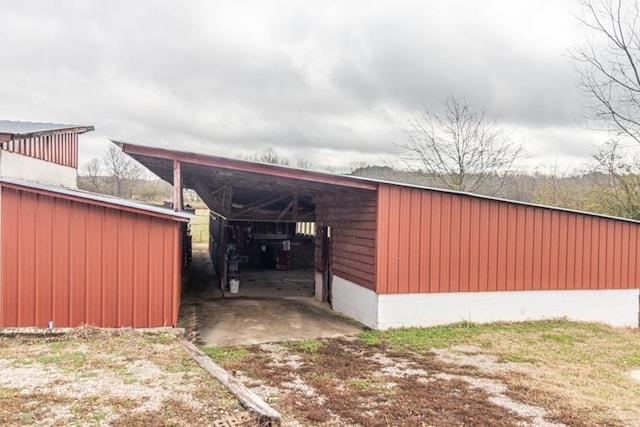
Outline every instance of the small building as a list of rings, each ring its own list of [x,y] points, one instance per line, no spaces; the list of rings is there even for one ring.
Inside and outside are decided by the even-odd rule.
[[[82,126],[63,124],[0,120],[0,176],[63,186],[72,188],[76,187],[78,160],[78,135],[95,129],[91,126]]]
[[[211,241],[213,262],[223,266],[227,233],[219,232],[240,221],[247,223],[315,222],[315,296],[330,303],[333,309],[376,329],[411,326],[428,326],[462,321],[487,322],[567,317],[574,320],[600,321],[614,325],[637,327],[640,308],[640,265],[635,261],[640,252],[640,223],[632,220],[512,201],[471,194],[291,168],[208,155],[119,143],[124,151],[179,190],[184,186],[195,190],[212,211]]]
[[[0,176],[0,327],[73,327],[85,324],[103,327],[149,327],[176,326],[180,299],[182,256],[181,240],[183,227],[192,215],[141,203],[87,192],[67,187],[75,187],[78,154],[77,135],[93,127],[41,123],[1,121],[0,126],[1,155]]]

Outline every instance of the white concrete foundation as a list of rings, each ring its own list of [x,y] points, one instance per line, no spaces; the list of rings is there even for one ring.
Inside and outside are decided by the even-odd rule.
[[[335,275],[332,282],[332,308],[336,311],[352,318],[373,329],[378,329],[378,300],[379,296],[373,291],[351,282]]]
[[[6,151],[0,151],[0,176],[13,179],[35,182],[72,188],[77,188],[77,170],[74,168],[49,162],[31,157]]]
[[[323,298],[323,288],[322,277],[322,273],[317,271],[314,271],[315,290],[314,297],[317,301],[322,302]]]
[[[465,321],[480,323],[499,321],[515,321],[536,320],[565,317],[572,320],[585,321],[596,321],[620,327],[639,327],[640,289],[613,290],[531,291],[455,293],[417,294],[388,294],[378,295],[365,288],[341,278],[334,276],[333,287],[333,306],[336,311],[351,317],[374,329],[384,329],[415,326],[432,326]]]

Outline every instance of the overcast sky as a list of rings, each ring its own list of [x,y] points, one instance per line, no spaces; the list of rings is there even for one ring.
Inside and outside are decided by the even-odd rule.
[[[580,168],[606,136],[584,129],[582,104],[576,85],[575,64],[566,51],[584,41],[584,32],[570,12],[576,8],[571,0],[413,1],[132,1],[14,1],[0,0],[0,118],[95,125],[96,131],[81,137],[81,162],[103,154],[108,137],[148,145],[227,156],[253,152],[269,146],[292,158],[303,156],[315,164],[340,169],[352,162],[380,163],[393,156],[394,142],[402,142],[410,115],[425,106],[437,110],[451,92],[481,106],[512,131],[512,137],[526,146],[525,166],[544,168],[556,161],[564,168]]]

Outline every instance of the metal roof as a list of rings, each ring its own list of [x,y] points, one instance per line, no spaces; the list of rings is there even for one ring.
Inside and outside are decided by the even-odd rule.
[[[178,212],[162,207],[136,201],[111,196],[44,184],[10,179],[4,178],[0,178],[0,186],[7,186],[42,193],[46,193],[65,198],[104,206],[107,205],[114,208],[124,209],[141,213],[154,214],[159,216],[168,217],[185,222],[194,217],[194,215],[188,212]]]
[[[172,160],[179,160],[183,165],[184,185],[195,190],[209,206],[205,192],[215,192],[222,186],[230,184],[234,186],[233,196],[236,201],[236,186],[240,189],[240,202],[243,204],[277,185],[282,184],[289,188],[296,186],[311,196],[323,191],[368,190],[377,190],[377,185],[385,185],[418,189],[506,203],[544,209],[605,218],[639,224],[638,220],[590,212],[539,204],[452,190],[350,175],[343,175],[309,170],[203,154],[192,153],[120,142],[111,140],[123,150],[165,181],[173,183]],[[215,211],[215,207],[208,207]]]
[[[0,134],[7,135],[11,135],[10,139],[23,138],[45,135],[61,131],[74,131],[77,133],[82,133],[95,130],[93,126],[66,124],[35,122],[0,120]]]

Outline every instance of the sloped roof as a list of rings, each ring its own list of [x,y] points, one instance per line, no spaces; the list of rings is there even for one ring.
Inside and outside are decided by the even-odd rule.
[[[0,135],[4,136],[4,138],[0,138],[0,141],[7,141],[16,139],[47,135],[57,132],[64,131],[73,131],[77,133],[83,133],[95,130],[93,126],[66,124],[35,122],[22,121],[0,120]]]
[[[207,194],[217,193],[222,186],[229,185],[234,186],[233,198],[242,204],[249,203],[267,191],[275,195],[282,194],[284,189],[309,196],[307,202],[312,203],[312,198],[322,192],[329,193],[369,190],[376,191],[380,185],[411,188],[499,202],[611,219],[639,224],[638,220],[590,212],[513,200],[479,194],[425,186],[350,175],[342,175],[250,161],[210,155],[193,153],[121,142],[111,141],[121,147],[123,151],[138,161],[158,176],[169,183],[173,183],[173,161],[177,159],[182,165],[183,185],[196,191],[212,211],[216,211],[216,206],[207,198]],[[276,209],[282,209],[287,199],[274,205]]]
[[[162,207],[136,201],[105,195],[39,183],[29,182],[4,178],[0,178],[0,186],[14,188],[67,199],[92,204],[143,214],[168,218],[183,222],[187,222],[189,219],[193,218],[193,214],[186,212],[178,212]]]

